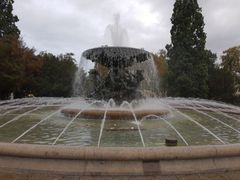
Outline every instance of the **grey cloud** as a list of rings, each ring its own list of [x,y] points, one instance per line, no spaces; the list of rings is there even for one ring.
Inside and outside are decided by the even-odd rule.
[[[200,3],[202,5],[203,13],[205,17],[205,27],[207,34],[207,47],[218,53],[218,54],[223,52],[222,51],[227,49],[233,46],[239,45],[240,43],[240,32],[239,34],[240,25],[239,21],[240,15],[240,10],[239,12],[240,5],[240,1],[238,0],[213,0],[207,1],[201,0]]]
[[[170,42],[170,32],[171,24],[170,20],[173,8],[174,0],[120,0],[53,0],[15,0],[14,9],[14,13],[19,16],[20,21],[18,25],[22,33],[24,39],[28,46],[34,47],[39,51],[45,50],[56,54],[68,52],[74,52],[79,60],[81,52],[89,48],[100,46],[104,43],[103,36],[105,28],[108,24],[112,23],[114,13],[120,13],[122,25],[127,29],[132,46],[146,49],[153,52],[156,52]],[[240,26],[239,20],[240,16],[240,0],[199,0],[199,3],[202,8],[205,21],[205,30],[207,33],[207,47],[213,51],[219,53],[232,46],[240,44],[240,36],[239,32]]]

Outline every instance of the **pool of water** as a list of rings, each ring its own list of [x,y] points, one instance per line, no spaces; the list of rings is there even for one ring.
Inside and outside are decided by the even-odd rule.
[[[169,110],[168,115],[160,116],[149,115],[140,119],[130,118],[126,120],[112,120],[105,117],[97,119],[88,119],[79,115],[75,117],[67,116],[61,112],[62,109],[69,108],[78,108],[83,110],[96,109],[102,109],[106,111],[110,111],[112,107],[107,107],[109,102],[96,102],[92,100],[86,100],[79,98],[71,98],[67,99],[59,98],[30,98],[28,99],[20,99],[5,101],[0,101],[0,142],[37,144],[56,145],[89,146],[118,147],[154,147],[165,146],[165,138],[174,138],[178,140],[178,146],[199,145],[210,145],[240,143],[240,109],[239,107],[218,102],[193,99],[167,98],[159,99],[151,99],[143,100],[139,103],[132,103],[128,106],[124,105],[120,108],[131,111],[133,108],[133,115],[135,110],[159,109]]]

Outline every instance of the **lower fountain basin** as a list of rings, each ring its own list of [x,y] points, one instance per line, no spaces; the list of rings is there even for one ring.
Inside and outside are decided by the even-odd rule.
[[[104,147],[158,147],[165,146],[165,140],[169,138],[177,140],[179,146],[211,145],[232,144],[240,143],[240,108],[232,105],[219,102],[195,99],[173,98],[151,99],[142,100],[135,104],[131,104],[126,103],[118,108],[114,106],[114,104],[103,101],[86,100],[79,98],[71,98],[67,99],[61,98],[28,98],[6,101],[0,101],[0,142],[13,143],[56,145]]]

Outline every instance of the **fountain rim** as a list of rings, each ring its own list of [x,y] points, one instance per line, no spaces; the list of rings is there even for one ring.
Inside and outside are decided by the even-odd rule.
[[[84,51],[83,51],[82,55],[84,55],[86,53],[90,51],[104,49],[124,49],[131,50],[135,50],[141,52],[139,51],[146,53],[150,55],[151,53],[148,51],[142,48],[137,48],[126,46],[109,46],[105,45],[107,46],[102,46],[88,49]]]
[[[85,111],[81,112],[83,110],[79,109],[70,108],[66,108],[61,110],[61,112],[65,115],[72,117],[76,116],[80,111],[82,116],[88,119],[91,118],[93,119],[100,118],[104,117],[105,111],[104,109],[100,109],[84,110]],[[128,120],[134,117],[131,111],[127,110],[116,110],[112,109],[107,111],[106,116],[107,117],[112,120]],[[135,110],[134,113],[137,119],[138,118],[142,118],[149,115],[164,116],[170,113],[170,111],[162,109],[160,110]]]
[[[216,145],[187,146],[175,147],[136,147],[92,147],[70,146],[54,145],[56,146],[46,145],[20,144],[0,143],[0,156],[30,158],[53,159],[60,159],[83,160],[105,160],[109,161],[114,160],[119,160],[123,161],[136,160],[151,161],[156,160],[193,159],[213,158],[230,157],[240,156],[240,144]]]
[[[94,51],[103,51],[103,50],[107,51],[114,50],[112,51],[117,50],[122,49],[120,50],[125,50],[124,54],[125,58],[128,58],[142,54],[142,53],[147,55],[148,57],[152,57],[153,55],[153,53],[149,52],[146,50],[142,48],[143,49],[139,48],[136,48],[124,46],[100,46],[102,47],[97,47],[85,50],[86,51],[83,51],[81,56],[87,58],[85,59],[89,59],[87,57],[87,55],[90,53]],[[134,55],[129,53],[129,51],[135,52],[135,54]],[[88,60],[92,60],[91,58]],[[116,54],[118,54],[117,52]]]

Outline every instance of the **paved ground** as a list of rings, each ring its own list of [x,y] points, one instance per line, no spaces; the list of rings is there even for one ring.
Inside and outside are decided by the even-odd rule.
[[[237,172],[224,172],[218,173],[204,174],[184,175],[164,176],[80,176],[71,176],[57,175],[37,174],[24,174],[20,173],[16,174],[6,173],[1,173],[0,171],[0,180],[109,180],[113,179],[120,180],[129,180],[133,179],[146,180],[159,180],[157,179],[166,180],[239,180],[240,178],[240,171],[235,171]]]

